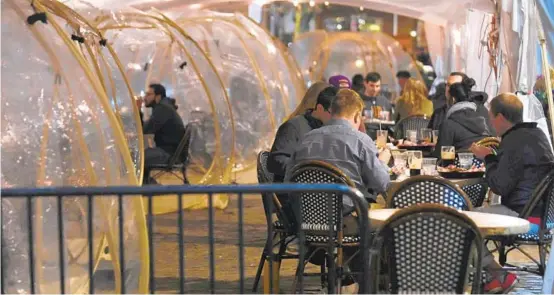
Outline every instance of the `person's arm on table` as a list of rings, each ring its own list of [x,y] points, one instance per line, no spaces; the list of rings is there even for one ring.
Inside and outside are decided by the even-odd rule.
[[[486,169],[486,180],[491,190],[496,194],[503,196],[508,196],[517,184],[524,167],[523,166],[522,152],[512,148],[513,149],[508,148],[502,152],[502,156],[500,157],[495,154],[491,148],[480,146],[473,143],[471,150],[476,157],[485,161]]]
[[[390,161],[390,151],[385,149],[381,155],[378,155],[378,151],[375,145],[368,136],[362,143],[360,154],[362,169],[362,180],[364,184],[368,189],[372,189],[376,193],[382,193],[386,192],[390,183],[390,177],[387,166],[383,163]]]

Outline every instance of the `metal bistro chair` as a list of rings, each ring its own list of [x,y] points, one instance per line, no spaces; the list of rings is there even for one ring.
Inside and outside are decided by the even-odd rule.
[[[159,177],[167,173],[169,173],[177,177],[183,181],[183,184],[189,184],[186,174],[186,168],[189,156],[189,148],[191,139],[192,129],[191,127],[187,125],[185,132],[174,154],[172,155],[167,164],[149,165],[150,175],[153,171],[157,171],[151,177],[155,180]],[[176,171],[179,171],[182,175],[181,177]]]
[[[274,193],[262,193],[262,199],[265,213],[267,228],[267,237],[265,246],[261,255],[253,286],[253,292],[256,292],[263,268],[266,260],[272,253],[275,246],[279,245],[279,250],[272,259],[279,262],[284,259],[298,259],[298,255],[286,253],[286,247],[295,235],[292,226],[286,215],[282,210],[282,205],[277,197]],[[257,175],[259,184],[273,182],[273,174],[268,171],[267,166],[267,160],[269,155],[269,151],[262,151],[258,154],[257,161]],[[274,222],[273,213],[275,213],[277,220]]]
[[[396,124],[395,129],[395,133],[394,137],[397,139],[403,139],[405,136],[407,130],[417,130],[419,139],[421,129],[427,128],[430,118],[424,115],[413,115],[405,118],[401,120]]]
[[[399,211],[388,219],[377,234],[371,248],[370,265],[375,268],[379,267],[380,258],[386,259],[388,274],[390,280],[389,289],[384,292],[393,294],[404,293],[450,293],[461,294],[465,293],[471,281],[472,293],[480,293],[481,260],[483,248],[483,241],[479,230],[473,221],[463,214],[451,208],[435,204],[421,204]],[[372,281],[377,281],[379,270],[374,269]],[[376,294],[375,289],[370,291]]]
[[[495,237],[490,239],[497,242],[499,254],[499,262],[502,266],[506,265],[514,267],[506,262],[508,253],[515,249],[522,253],[537,264],[537,270],[524,267],[518,267],[519,270],[535,273],[543,276],[546,268],[546,260],[547,256],[550,251],[550,244],[554,230],[554,170],[542,180],[536,188],[530,201],[526,205],[518,217],[526,220],[538,206],[542,207],[540,227],[537,234],[524,234],[508,237]],[[534,258],[521,247],[523,245],[537,245],[539,252],[539,262]]]
[[[469,211],[473,209],[472,203],[461,189],[449,181],[438,177],[420,175],[420,176],[411,177],[403,181],[400,184],[397,189],[391,192],[387,200],[387,208],[405,208],[413,205],[425,203],[440,204],[460,210],[464,210]]]
[[[343,272],[343,268],[349,261],[344,261],[343,252],[344,248],[360,247],[360,235],[345,236],[343,229],[343,196],[329,193],[303,193],[293,199],[296,203],[295,208],[300,215],[297,219],[300,227],[301,238],[304,242],[305,246],[313,249],[310,256],[303,261],[299,260],[293,289],[296,293],[296,285],[298,280],[302,280],[302,276],[321,275],[323,284],[325,275],[327,275],[328,293],[336,293],[340,288],[340,280],[348,274]],[[336,183],[355,187],[354,183],[337,168],[331,164],[321,161],[303,161],[295,166],[290,173],[289,181],[295,183]],[[321,251],[327,256],[327,270],[325,274],[325,262],[321,266],[321,273],[313,274],[304,274],[304,266],[314,255]],[[337,274],[337,279],[335,282],[335,274]],[[356,257],[357,251],[352,257]]]

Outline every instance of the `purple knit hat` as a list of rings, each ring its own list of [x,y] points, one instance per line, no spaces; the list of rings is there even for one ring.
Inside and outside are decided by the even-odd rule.
[[[351,84],[350,80],[346,77],[342,75],[337,75],[329,78],[329,84],[330,84],[340,89],[347,88],[351,88]]]

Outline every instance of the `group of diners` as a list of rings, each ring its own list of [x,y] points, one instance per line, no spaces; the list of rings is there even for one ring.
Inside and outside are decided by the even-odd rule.
[[[318,160],[332,165],[344,173],[362,193],[369,203],[375,203],[378,195],[386,193],[391,183],[389,163],[392,154],[387,147],[378,148],[364,129],[364,111],[368,104],[381,104],[384,109],[396,107],[400,117],[427,111],[427,104],[438,103],[439,99],[432,100],[425,96],[413,95],[420,82],[401,74],[403,90],[401,96],[393,103],[379,96],[378,73],[369,73],[360,88],[359,77],[354,77],[352,84],[345,76],[330,77],[329,83],[315,82],[308,90],[302,102],[288,119],[278,129],[267,163],[269,171],[274,174],[274,182],[287,182],[290,172],[296,164],[306,160]],[[486,181],[491,191],[502,197],[500,204],[476,208],[477,211],[513,216],[517,216],[530,199],[533,191],[539,183],[554,168],[554,156],[549,142],[544,132],[535,123],[523,122],[523,105],[518,97],[511,93],[503,93],[491,99],[489,110],[484,105],[483,94],[470,91],[476,82],[462,73],[452,73],[447,79],[443,104],[435,108],[430,114],[433,128],[439,130],[438,146],[455,146],[457,150],[468,150],[485,163],[486,171]],[[503,271],[488,249],[483,259],[488,279],[483,290],[488,293],[498,293],[510,290],[517,283],[517,276],[513,273]],[[501,136],[500,144],[496,150],[475,143],[489,136]],[[352,276],[342,282],[343,292],[356,293],[357,282],[362,279]],[[287,195],[278,195],[284,211],[293,216]],[[346,222],[351,216],[344,216],[345,231],[354,232],[358,231],[356,222]],[[537,230],[540,209],[531,213],[533,220],[532,230]],[[360,268],[360,259],[350,259],[349,268],[355,272]],[[351,212],[352,204],[344,201],[343,212]]]

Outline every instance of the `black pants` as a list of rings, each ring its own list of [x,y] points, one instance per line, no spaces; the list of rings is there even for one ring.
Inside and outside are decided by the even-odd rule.
[[[149,180],[150,176],[150,171],[152,166],[155,165],[167,164],[171,156],[171,155],[164,150],[160,148],[155,147],[153,148],[145,148],[145,157],[144,161],[145,165],[142,183],[147,184],[151,182]]]

